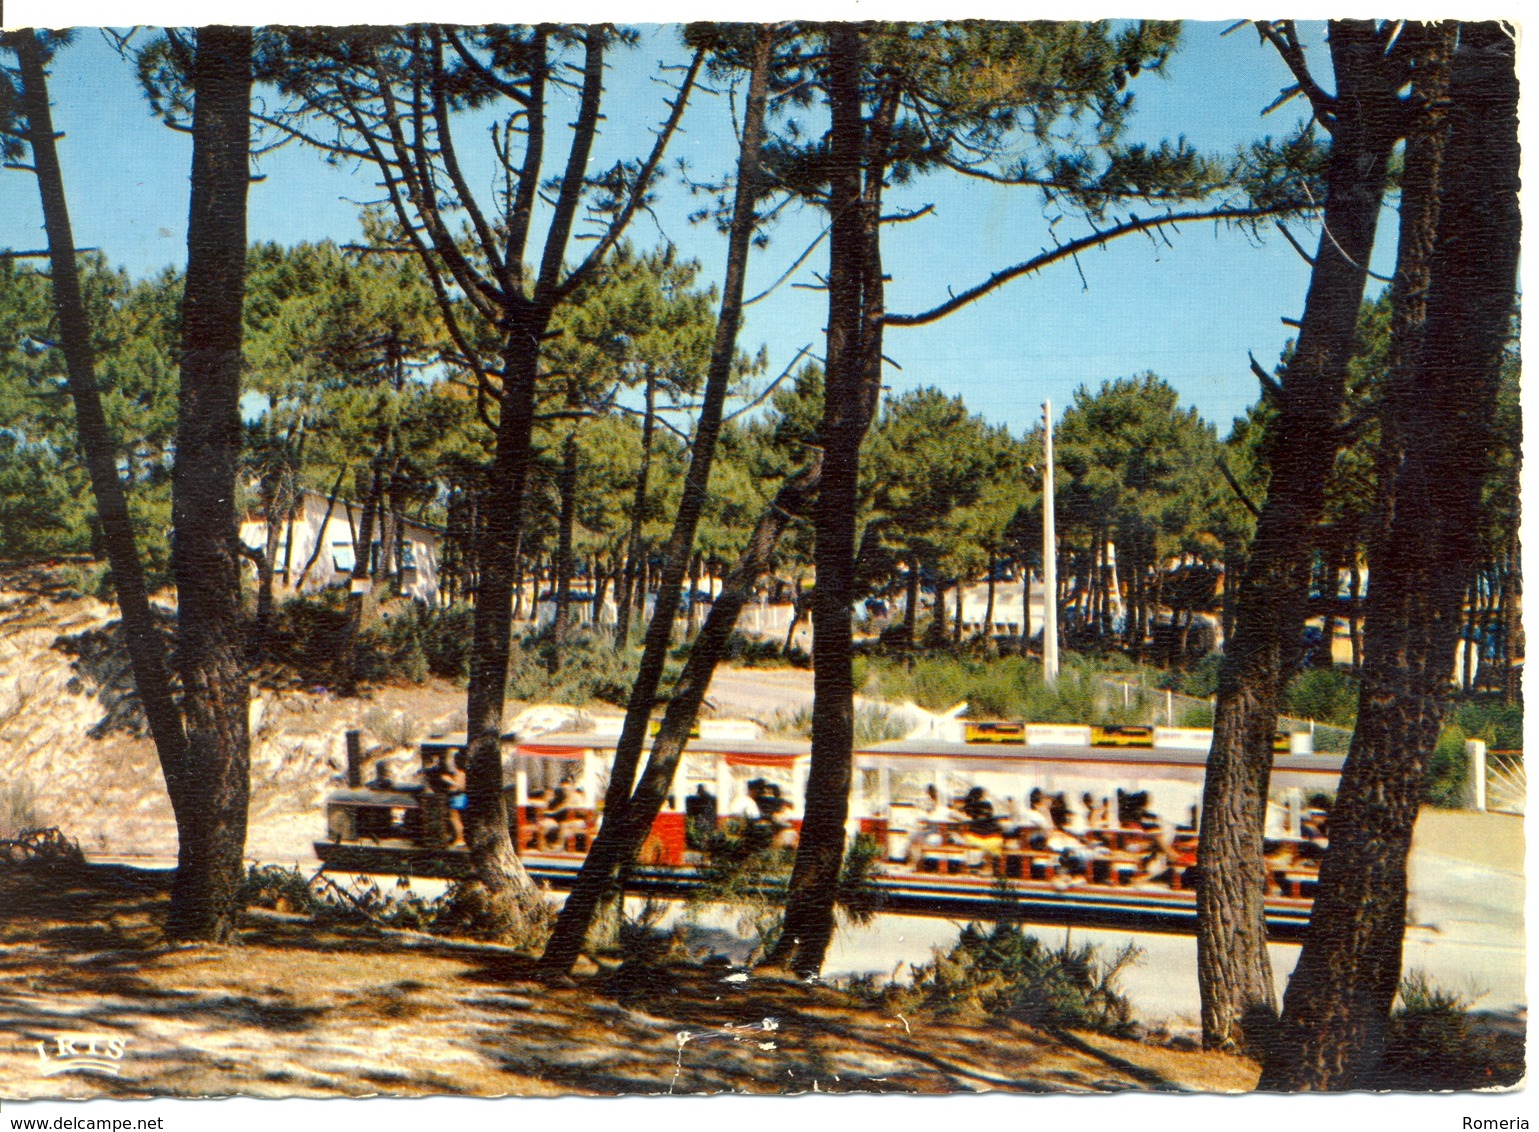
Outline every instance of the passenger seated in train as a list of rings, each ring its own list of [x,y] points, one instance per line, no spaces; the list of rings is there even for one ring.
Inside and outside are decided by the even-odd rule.
[[[707,839],[717,830],[718,798],[707,790],[704,783],[699,783],[693,795],[685,797],[686,844],[689,849],[704,849]]]
[[[565,776],[547,800],[539,821],[539,840],[541,848],[567,851],[576,848],[577,837],[587,834],[587,821],[591,807],[582,789],[570,774]]]
[[[1151,824],[1150,819],[1156,817],[1148,811],[1149,791],[1128,792],[1118,788],[1117,793],[1117,824],[1122,828],[1144,827],[1149,828]]]
[[[794,849],[798,842],[798,836],[788,817],[793,804],[785,797],[779,784],[761,778],[750,781],[746,787],[750,805],[744,805],[744,815],[749,821],[749,835],[755,844],[765,848]]]
[[[931,783],[926,785],[924,795],[920,800],[919,806],[921,814],[925,817],[930,818],[938,817],[942,808],[937,787]]]
[[[967,848],[982,851],[986,858],[1001,856],[1004,846],[1004,828],[995,814],[994,807],[983,786],[975,786],[967,794],[959,807],[966,820],[962,830],[962,841]]]
[[[451,847],[464,845],[463,813],[469,800],[466,791],[466,775],[459,762],[459,753],[451,750],[442,750],[424,765],[422,776],[429,791],[443,798],[447,808],[447,817]]]

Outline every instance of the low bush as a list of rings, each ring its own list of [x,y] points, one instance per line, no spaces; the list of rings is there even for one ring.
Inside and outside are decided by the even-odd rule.
[[[427,898],[414,893],[405,877],[391,890],[364,876],[341,881],[323,873],[307,876],[297,869],[273,865],[250,865],[242,889],[242,905],[323,919],[370,923],[387,928],[422,931],[447,936],[465,936],[538,949],[548,937],[557,912],[547,899],[531,901],[529,930],[514,932],[489,915],[483,889],[474,884],[451,884],[440,897]]]
[[[736,911],[738,935],[756,941],[748,965],[762,962],[779,940],[783,924],[786,889],[794,864],[795,850],[769,845],[764,827],[738,819],[706,836],[698,883],[688,898],[686,916],[695,917],[706,907],[723,906]],[[835,897],[835,910],[842,921],[866,924],[881,910],[884,895],[874,882],[882,854],[876,839],[861,833],[846,850]]]
[[[946,951],[937,950],[931,963],[913,966],[911,986],[887,986],[881,993],[893,1007],[930,1013],[937,1017],[979,1022],[990,1018],[1009,1018],[1047,1029],[1081,1029],[1125,1037],[1134,1031],[1133,1007],[1119,986],[1121,972],[1141,959],[1142,951],[1131,943],[1106,959],[1095,945],[1049,947],[1014,923],[997,923],[990,929],[975,923],[964,927],[956,945]]]
[[[1470,1012],[1473,999],[1441,987],[1423,971],[1413,968],[1402,980],[1386,1038],[1384,1066],[1385,1079],[1375,1083],[1384,1088],[1431,1090],[1463,1090],[1515,1083],[1524,1073],[1524,1052],[1521,1038],[1504,1037]]]
[[[389,748],[402,749],[414,747],[422,731],[422,726],[416,718],[404,712],[387,710],[379,708],[370,708],[363,713],[362,726]]]
[[[0,837],[0,865],[17,866],[40,866],[47,870],[84,864],[84,855],[78,843],[54,827],[25,829],[11,837]]]
[[[560,668],[551,671],[556,649],[548,631],[531,633],[515,643],[510,662],[509,695],[524,702],[549,702],[581,706],[595,700],[623,706],[628,700],[639,662],[639,651],[635,649],[617,650],[612,638],[587,630],[573,630],[560,651]],[[673,674],[665,671],[662,687],[670,687],[673,681]]]
[[[757,636],[735,631],[728,637],[722,656],[723,661],[747,667],[790,667],[792,662],[782,650],[782,642],[773,638]],[[679,646],[674,652],[675,657],[681,661],[687,659],[691,645],[686,643]]]
[[[1125,705],[1120,696],[1109,694],[1103,685],[1100,667],[1077,656],[1063,663],[1056,688],[1048,688],[1043,682],[1041,663],[1037,659],[1014,656],[993,658],[933,655],[906,661],[874,655],[866,657],[862,672],[868,692],[890,701],[910,700],[929,711],[943,711],[965,700],[970,719],[1012,719],[1048,723],[1142,723],[1149,710],[1141,693]]]
[[[47,823],[38,807],[36,792],[29,782],[13,778],[0,786],[0,839],[14,839],[24,832],[44,827]]]
[[[856,708],[854,716],[854,747],[861,748],[883,742],[905,738],[911,729],[911,724],[903,714],[881,704],[865,704]],[[812,714],[810,706],[792,709],[781,709],[763,725],[770,734],[784,738],[809,739],[812,731]]]
[[[1291,680],[1283,696],[1283,714],[1351,729],[1355,725],[1358,701],[1358,681],[1343,668],[1307,668]]]

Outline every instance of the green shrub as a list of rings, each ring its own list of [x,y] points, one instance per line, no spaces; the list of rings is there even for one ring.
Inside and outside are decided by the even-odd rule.
[[[397,749],[414,747],[422,731],[422,726],[416,718],[404,712],[387,710],[380,708],[369,708],[362,716],[362,726],[389,747]]]
[[[723,661],[750,667],[789,667],[791,662],[782,650],[782,642],[773,638],[733,631],[728,638],[721,657]],[[686,641],[673,650],[674,657],[680,661],[687,660],[692,644]]]
[[[1507,705],[1480,699],[1469,699],[1459,703],[1451,709],[1445,724],[1462,728],[1467,738],[1481,739],[1493,750],[1521,749],[1523,745],[1523,708],[1521,704]]]
[[[908,988],[889,987],[885,995],[908,1008],[975,1022],[993,1018],[1010,1018],[1043,1028],[1084,1029],[1123,1037],[1133,1032],[1133,1007],[1118,985],[1122,970],[1140,960],[1142,951],[1130,944],[1106,959],[1095,945],[1047,947],[1016,924],[998,923],[988,930],[976,923],[965,926],[956,945],[947,951],[937,950],[931,963],[912,967],[913,981]]]
[[[1473,999],[1441,987],[1421,969],[1411,969],[1400,982],[1398,1002],[1390,1017],[1384,1060],[1385,1079],[1374,1084],[1389,1088],[1432,1090],[1460,1090],[1515,1083],[1524,1074],[1522,1041],[1505,1040],[1497,1033],[1480,1025],[1470,1011]]]
[[[296,596],[282,603],[274,610],[269,634],[268,659],[292,669],[306,682],[329,682],[346,639],[345,593],[342,587],[331,587],[313,595]]]
[[[1523,709],[1521,705],[1507,705],[1481,700],[1464,700],[1450,709],[1430,760],[1423,786],[1423,800],[1429,804],[1449,808],[1459,808],[1465,805],[1468,762],[1465,745],[1469,739],[1480,739],[1492,750],[1522,749]]]
[[[241,904],[246,907],[255,907],[302,915],[316,915],[327,911],[332,907],[317,894],[310,879],[297,869],[274,865],[250,865],[242,885]]]
[[[685,913],[691,919],[710,906],[725,906],[738,912],[737,930],[740,936],[756,940],[748,965],[762,961],[778,942],[783,924],[785,895],[795,858],[795,850],[766,844],[763,829],[743,820],[730,820],[724,828],[707,834],[696,887],[690,892]],[[835,910],[843,921],[866,924],[882,909],[884,896],[874,880],[883,854],[874,837],[860,833],[846,850],[835,897]]]
[[[510,663],[509,695],[525,702],[550,702],[581,706],[596,699],[623,707],[627,702],[639,662],[639,651],[632,649],[619,652],[611,638],[586,630],[571,631],[565,646],[559,650],[561,665],[555,672],[551,671],[556,650],[548,632],[531,633],[515,644]],[[665,672],[662,688],[673,684],[673,674]]]
[[[1221,653],[1215,652],[1207,655],[1194,667],[1180,675],[1179,681],[1172,690],[1194,697],[1209,698],[1217,694],[1219,671],[1223,658]]]
[[[447,680],[464,681],[468,676],[473,637],[474,607],[468,604],[458,604],[442,609],[418,608],[421,627],[420,645],[429,672]]]
[[[37,805],[36,791],[29,782],[13,778],[0,786],[0,839],[14,839],[24,832],[44,828],[47,824]]]
[[[1462,727],[1455,725],[1443,728],[1429,761],[1423,784],[1423,800],[1429,804],[1446,808],[1460,808],[1464,807],[1469,766],[1465,746],[1468,736]]]
[[[1014,656],[992,658],[930,655],[907,662],[873,654],[866,661],[867,688],[888,701],[910,700],[929,711],[942,711],[966,700],[968,717],[976,719],[1012,719],[1046,723],[1143,722],[1151,707],[1141,692],[1125,706],[1120,695],[1109,694],[1101,683],[1100,667],[1076,655],[1063,664],[1056,689],[1044,685],[1040,661]]]
[[[1214,725],[1214,710],[1210,703],[1186,705],[1182,707],[1178,719],[1177,725],[1186,728],[1211,729]]]
[[[1345,670],[1334,668],[1307,668],[1291,681],[1283,697],[1283,714],[1349,728],[1355,726],[1358,698],[1358,681]]]
[[[857,708],[854,715],[854,745],[858,748],[866,747],[879,743],[905,738],[911,728],[904,717],[879,704],[867,704]]]

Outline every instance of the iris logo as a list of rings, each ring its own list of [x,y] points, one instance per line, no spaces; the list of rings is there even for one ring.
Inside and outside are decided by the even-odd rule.
[[[98,1073],[120,1077],[120,1064],[124,1057],[128,1039],[102,1034],[68,1034],[55,1036],[51,1041],[37,1041],[34,1046],[39,1060],[39,1074],[45,1077],[75,1072]]]

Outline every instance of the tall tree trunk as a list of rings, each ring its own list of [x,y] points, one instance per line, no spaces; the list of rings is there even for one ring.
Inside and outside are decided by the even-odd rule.
[[[950,587],[942,580],[938,579],[936,585],[936,595],[932,610],[932,619],[926,633],[926,644],[932,647],[938,647],[945,644],[948,634],[947,592]]]
[[[525,587],[525,564],[521,545],[515,550],[513,567],[514,593],[511,621],[516,622],[524,619]]]
[[[76,255],[49,102],[42,49],[34,31],[11,31],[0,40],[17,52],[21,81],[21,107],[26,117],[28,143],[38,182],[48,246],[52,293],[82,456],[88,471],[122,621],[122,630],[135,681],[180,831],[191,828],[184,769],[189,754],[181,714],[174,696],[165,646],[149,602],[125,491],[117,472],[117,450],[105,417],[96,380],[90,327],[81,292]]]
[[[644,591],[637,593],[644,570],[639,558],[643,554],[642,529],[646,517],[651,459],[655,427],[656,376],[650,366],[646,376],[641,442],[642,450],[637,476],[625,557],[624,578],[618,593],[616,639],[618,648],[624,649],[629,643],[634,599],[636,607],[644,607]]]
[[[504,384],[495,454],[489,472],[477,551],[478,574],[467,699],[467,807],[463,815],[464,835],[476,884],[488,899],[488,930],[496,931],[520,925],[541,898],[516,855],[509,833],[502,773],[501,733],[510,653],[512,592],[520,544],[523,504],[529,476],[541,326],[522,325],[508,335],[503,350]]]
[[[745,279],[763,173],[761,159],[774,32],[769,26],[758,26],[755,35],[722,297],[699,419],[666,556],[662,580],[619,738],[604,801],[605,820],[564,907],[541,963],[548,975],[567,972],[595,926],[594,945],[614,943],[621,895],[614,871],[623,860],[624,831],[631,826],[632,790],[665,662],[686,569],[690,562],[699,521],[704,508],[741,324]]]
[[[1022,572],[1022,584],[1023,618],[1021,626],[1021,632],[1019,654],[1023,658],[1029,655],[1029,648],[1031,637],[1030,607],[1031,573],[1029,563],[1023,563]],[[913,636],[910,632],[910,641]],[[1046,597],[1044,592],[1044,602]]]
[[[702,562],[702,556],[697,553],[693,556],[690,577],[691,588],[688,601],[688,607],[686,617],[686,638],[693,639],[699,624],[699,610],[700,604],[698,598],[700,590]]]
[[[824,448],[823,471],[814,518],[816,576],[813,619],[814,683],[812,750],[802,831],[789,886],[783,932],[770,959],[804,976],[820,972],[833,933],[835,896],[843,860],[851,778],[854,712],[852,613],[860,445],[874,413],[880,389],[882,322],[885,315],[879,229],[882,179],[896,101],[890,90],[880,97],[869,130],[863,114],[861,87],[865,48],[861,27],[837,23],[828,33],[830,267],[825,390],[820,440]]]
[[[555,559],[556,582],[554,619],[552,628],[549,666],[552,673],[559,671],[562,664],[562,655],[569,633],[571,618],[571,584],[575,566],[573,550],[579,454],[574,430],[568,434],[563,443],[561,470],[558,477],[559,511],[557,549]]]
[[[619,578],[620,568],[606,570],[602,568],[598,555],[592,557],[592,577],[593,581],[591,601],[591,622],[595,629],[600,625],[602,610],[606,601],[611,580]]]
[[[1198,956],[1204,1044],[1213,1048],[1262,1039],[1276,1015],[1275,992],[1266,945],[1262,835],[1281,685],[1299,644],[1307,602],[1314,529],[1322,512],[1325,484],[1339,443],[1336,428],[1392,149],[1400,129],[1400,63],[1387,63],[1383,41],[1369,21],[1331,21],[1330,46],[1337,89],[1331,148],[1326,170],[1325,231],[1316,254],[1296,348],[1280,382],[1270,483],[1241,584],[1234,632],[1220,668],[1214,738],[1207,765],[1199,851]]]
[[[1440,173],[1442,208],[1431,213],[1432,233],[1412,228],[1431,260],[1431,284],[1407,296],[1398,288],[1394,332],[1407,348],[1390,372],[1380,469],[1384,511],[1370,554],[1372,581],[1367,610],[1365,676],[1354,737],[1331,818],[1330,847],[1323,861],[1310,929],[1289,987],[1278,1039],[1269,1048],[1261,1087],[1295,1089],[1383,1087],[1380,1073],[1389,1013],[1400,981],[1407,894],[1406,866],[1424,773],[1442,724],[1459,624],[1463,582],[1477,561],[1478,535],[1468,519],[1478,508],[1492,436],[1491,424],[1515,290],[1519,239],[1517,87],[1513,34],[1496,23],[1466,23],[1459,27],[1449,99],[1446,155],[1438,155],[1435,135],[1406,154],[1406,188],[1428,177],[1435,196]]]
[[[251,654],[254,661],[259,662],[266,656],[274,604],[274,588],[278,550],[284,531],[284,523],[277,518],[280,514],[292,511],[289,491],[285,489],[280,472],[270,471],[262,476],[259,491],[264,521],[264,544],[260,554],[253,556],[258,573],[257,602]]]
[[[920,601],[920,565],[917,557],[911,557],[907,571],[907,584],[905,612],[903,626],[904,633],[903,642],[907,650],[912,651],[917,642],[916,635],[918,608]]]
[[[953,644],[960,644],[962,638],[964,615],[964,601],[965,579],[959,578],[956,583],[955,589],[956,593],[952,633]]]
[[[803,586],[799,576],[795,581],[795,589],[792,614],[785,641],[782,650],[782,656],[788,656],[793,648],[796,632],[804,613]]]
[[[1355,550],[1349,576],[1349,590],[1351,597],[1351,612],[1349,626],[1352,659],[1351,668],[1354,677],[1359,676],[1361,671],[1362,651],[1361,622],[1362,595],[1361,586],[1361,570]]]
[[[678,679],[645,767],[624,811],[606,819],[585,860],[583,871],[562,913],[573,917],[571,928],[558,927],[541,961],[542,968],[554,974],[568,971],[584,946],[596,946],[591,930],[576,930],[585,917],[591,925],[601,914],[608,895],[616,890],[626,870],[644,843],[668,793],[700,707],[744,604],[752,597],[756,580],[765,573],[777,542],[793,516],[804,514],[808,500],[817,490],[822,461],[816,457],[810,465],[786,481],[759,520],[742,553],[727,576]]]
[[[996,576],[997,562],[991,555],[987,586],[986,608],[980,634],[986,643],[992,644],[994,633],[994,621],[996,590]]]
[[[1333,543],[1328,549],[1322,561],[1322,573],[1319,587],[1322,599],[1322,645],[1310,659],[1313,667],[1329,669],[1334,665],[1332,645],[1336,629],[1336,597],[1339,575],[1339,544]]]
[[[1521,702],[1522,668],[1515,662],[1525,654],[1521,605],[1522,580],[1521,567],[1520,527],[1515,520],[1510,534],[1504,574],[1502,612],[1503,665],[1502,672],[1502,701],[1505,706],[1513,706]]]
[[[179,829],[179,855],[167,933],[171,938],[224,941],[234,933],[240,902],[249,795],[249,688],[242,643],[236,479],[242,440],[240,409],[249,150],[252,29],[214,26],[198,30],[193,79],[195,96],[187,274],[184,288],[176,459],[173,474],[173,566],[179,603],[176,661],[182,684],[188,758],[186,784],[188,828]]]
[[[294,583],[293,588],[296,594],[301,591],[308,574],[327,547],[326,533],[346,472],[345,465],[339,472],[327,501],[327,505],[315,537],[315,543],[309,556]]]
[[[347,598],[343,640],[338,653],[338,690],[342,696],[355,696],[358,690],[357,673],[358,645],[372,588],[374,528],[383,492],[385,456],[383,446],[372,462],[371,484],[367,499],[362,507],[354,537],[354,561]]]

